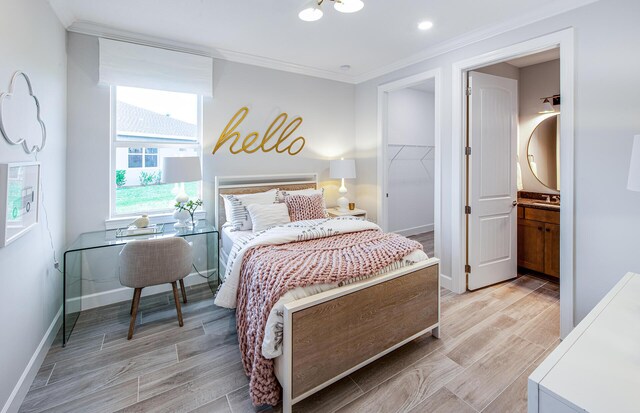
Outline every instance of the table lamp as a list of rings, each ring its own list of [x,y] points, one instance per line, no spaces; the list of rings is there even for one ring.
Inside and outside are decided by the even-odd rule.
[[[179,184],[178,192],[175,201],[178,203],[185,203],[189,201],[189,197],[186,193],[184,183],[203,180],[201,171],[200,158],[196,156],[190,156],[188,157],[164,157],[162,171],[162,183],[168,184],[172,183]],[[174,226],[178,228],[186,226],[185,222],[190,218],[188,211],[175,211],[174,218],[178,220]]]
[[[627,189],[633,191],[640,191],[640,135],[635,135],[631,154],[631,159],[628,178]]]
[[[356,173],[355,160],[347,160],[343,159],[330,161],[330,177],[333,178],[341,179],[341,187],[338,189],[341,196],[337,201],[338,206],[340,211],[348,211],[348,207],[349,201],[346,197],[347,190],[345,184],[345,179],[356,179]]]

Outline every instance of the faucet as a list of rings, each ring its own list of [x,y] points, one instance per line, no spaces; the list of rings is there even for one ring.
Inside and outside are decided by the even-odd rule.
[[[560,203],[560,199],[559,196],[556,195],[552,197],[554,203],[558,203],[558,204]]]
[[[550,203],[551,201],[551,197],[548,195],[543,195],[543,199],[544,198],[546,202]]]

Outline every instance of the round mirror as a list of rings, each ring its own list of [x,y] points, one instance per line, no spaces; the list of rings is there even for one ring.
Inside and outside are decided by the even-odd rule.
[[[546,118],[538,124],[530,136],[527,148],[527,156],[530,169],[539,182],[551,189],[560,190],[560,180],[559,167],[560,157],[559,114],[557,114]]]

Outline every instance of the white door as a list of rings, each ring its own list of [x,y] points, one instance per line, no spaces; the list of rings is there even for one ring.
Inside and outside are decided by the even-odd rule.
[[[469,100],[469,142],[471,149],[469,160],[468,196],[471,209],[468,219],[468,262],[470,271],[467,286],[470,291],[513,278],[517,276],[517,209],[515,205],[517,198],[516,166],[517,158],[517,121],[518,105],[516,80],[475,72],[469,72],[470,95]]]

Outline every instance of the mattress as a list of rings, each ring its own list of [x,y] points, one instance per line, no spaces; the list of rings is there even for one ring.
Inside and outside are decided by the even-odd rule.
[[[241,238],[252,234],[252,230],[242,231],[233,231],[231,226],[226,224],[222,227],[221,240],[221,248],[224,254],[222,255],[226,258],[229,254],[232,248],[234,243]]]

